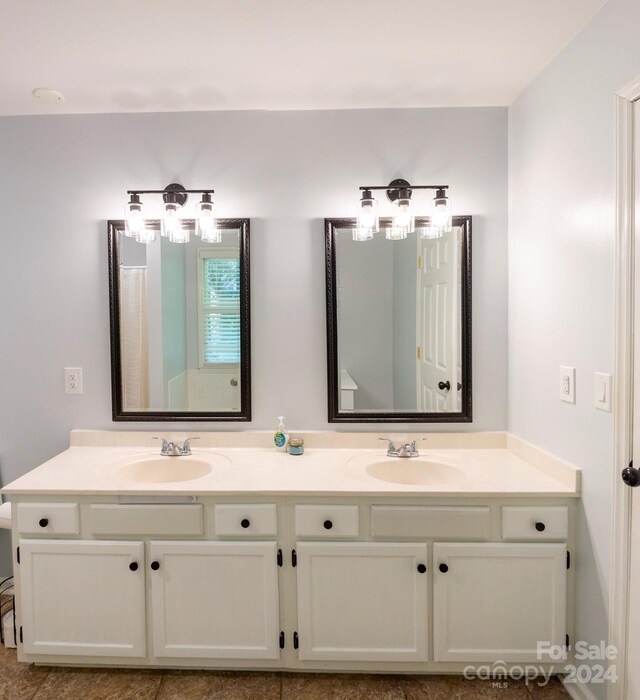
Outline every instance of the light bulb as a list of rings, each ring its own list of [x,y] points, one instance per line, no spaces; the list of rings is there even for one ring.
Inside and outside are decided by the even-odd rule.
[[[142,205],[138,194],[130,194],[130,200],[125,207],[125,230],[124,232],[126,236],[139,240],[142,232],[145,227],[145,223],[142,212]]]

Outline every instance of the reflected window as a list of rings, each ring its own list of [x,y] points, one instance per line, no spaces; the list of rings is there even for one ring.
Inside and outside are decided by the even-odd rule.
[[[225,365],[240,363],[240,266],[236,248],[199,248],[198,253],[199,292],[200,368],[224,368]]]

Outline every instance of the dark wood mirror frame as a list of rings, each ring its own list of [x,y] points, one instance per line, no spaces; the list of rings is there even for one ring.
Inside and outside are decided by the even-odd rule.
[[[336,256],[336,230],[357,228],[357,218],[330,218],[325,220],[326,299],[328,390],[328,422],[333,423],[465,423],[472,422],[472,325],[471,242],[472,216],[453,216],[453,227],[462,227],[461,276],[461,298],[462,304],[461,335],[462,357],[462,391],[460,412],[373,412],[339,411],[339,390],[337,307]],[[415,224],[416,228],[428,225],[429,218],[416,217]],[[380,218],[380,229],[389,228],[393,224],[390,218]]]
[[[187,411],[181,412],[159,411],[122,411],[123,402],[121,378],[121,346],[119,310],[120,301],[119,278],[119,249],[117,243],[118,235],[124,231],[124,220],[108,220],[109,295],[111,343],[112,421],[163,421],[182,422],[251,421],[250,288],[249,247],[250,219],[218,219],[218,226],[224,230],[239,230],[240,288],[240,327],[241,341],[240,364],[240,410],[233,412],[213,412]],[[160,231],[160,221],[147,221],[147,226]],[[193,229],[195,224],[194,220],[184,220],[183,227]]]

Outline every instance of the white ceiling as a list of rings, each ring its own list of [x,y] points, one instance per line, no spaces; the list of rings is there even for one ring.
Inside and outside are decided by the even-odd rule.
[[[597,12],[605,0],[97,0],[0,0],[0,115],[71,113],[261,109],[269,110],[508,105]],[[55,88],[66,96],[66,102],[48,106],[34,101],[30,92],[37,87]]]

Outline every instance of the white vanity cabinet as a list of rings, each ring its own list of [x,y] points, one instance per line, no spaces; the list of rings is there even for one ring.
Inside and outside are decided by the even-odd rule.
[[[19,543],[20,596],[21,626],[23,633],[23,653],[36,654],[107,657],[144,657],[146,649],[144,565],[144,547],[142,542],[23,540]]]
[[[567,549],[566,544],[434,543],[433,550],[434,661],[536,661],[545,660],[539,655],[538,642],[545,642],[563,647],[567,631]]]
[[[267,542],[153,542],[150,546],[150,561],[149,569],[153,631],[153,652],[156,657],[177,657],[231,659],[279,659],[279,612],[277,550],[276,543]]]
[[[15,525],[17,614],[23,637],[19,659],[38,663],[128,666],[460,673],[468,664],[501,661],[508,663],[545,662],[537,657],[538,641],[563,646],[572,632],[572,568],[567,554],[573,550],[575,501],[570,498],[357,494],[271,496],[252,492],[239,496],[151,496],[86,495],[15,497],[20,515]]]
[[[355,661],[427,661],[428,607],[427,544],[400,544],[303,542],[297,544],[297,581],[299,656],[300,660]]]

